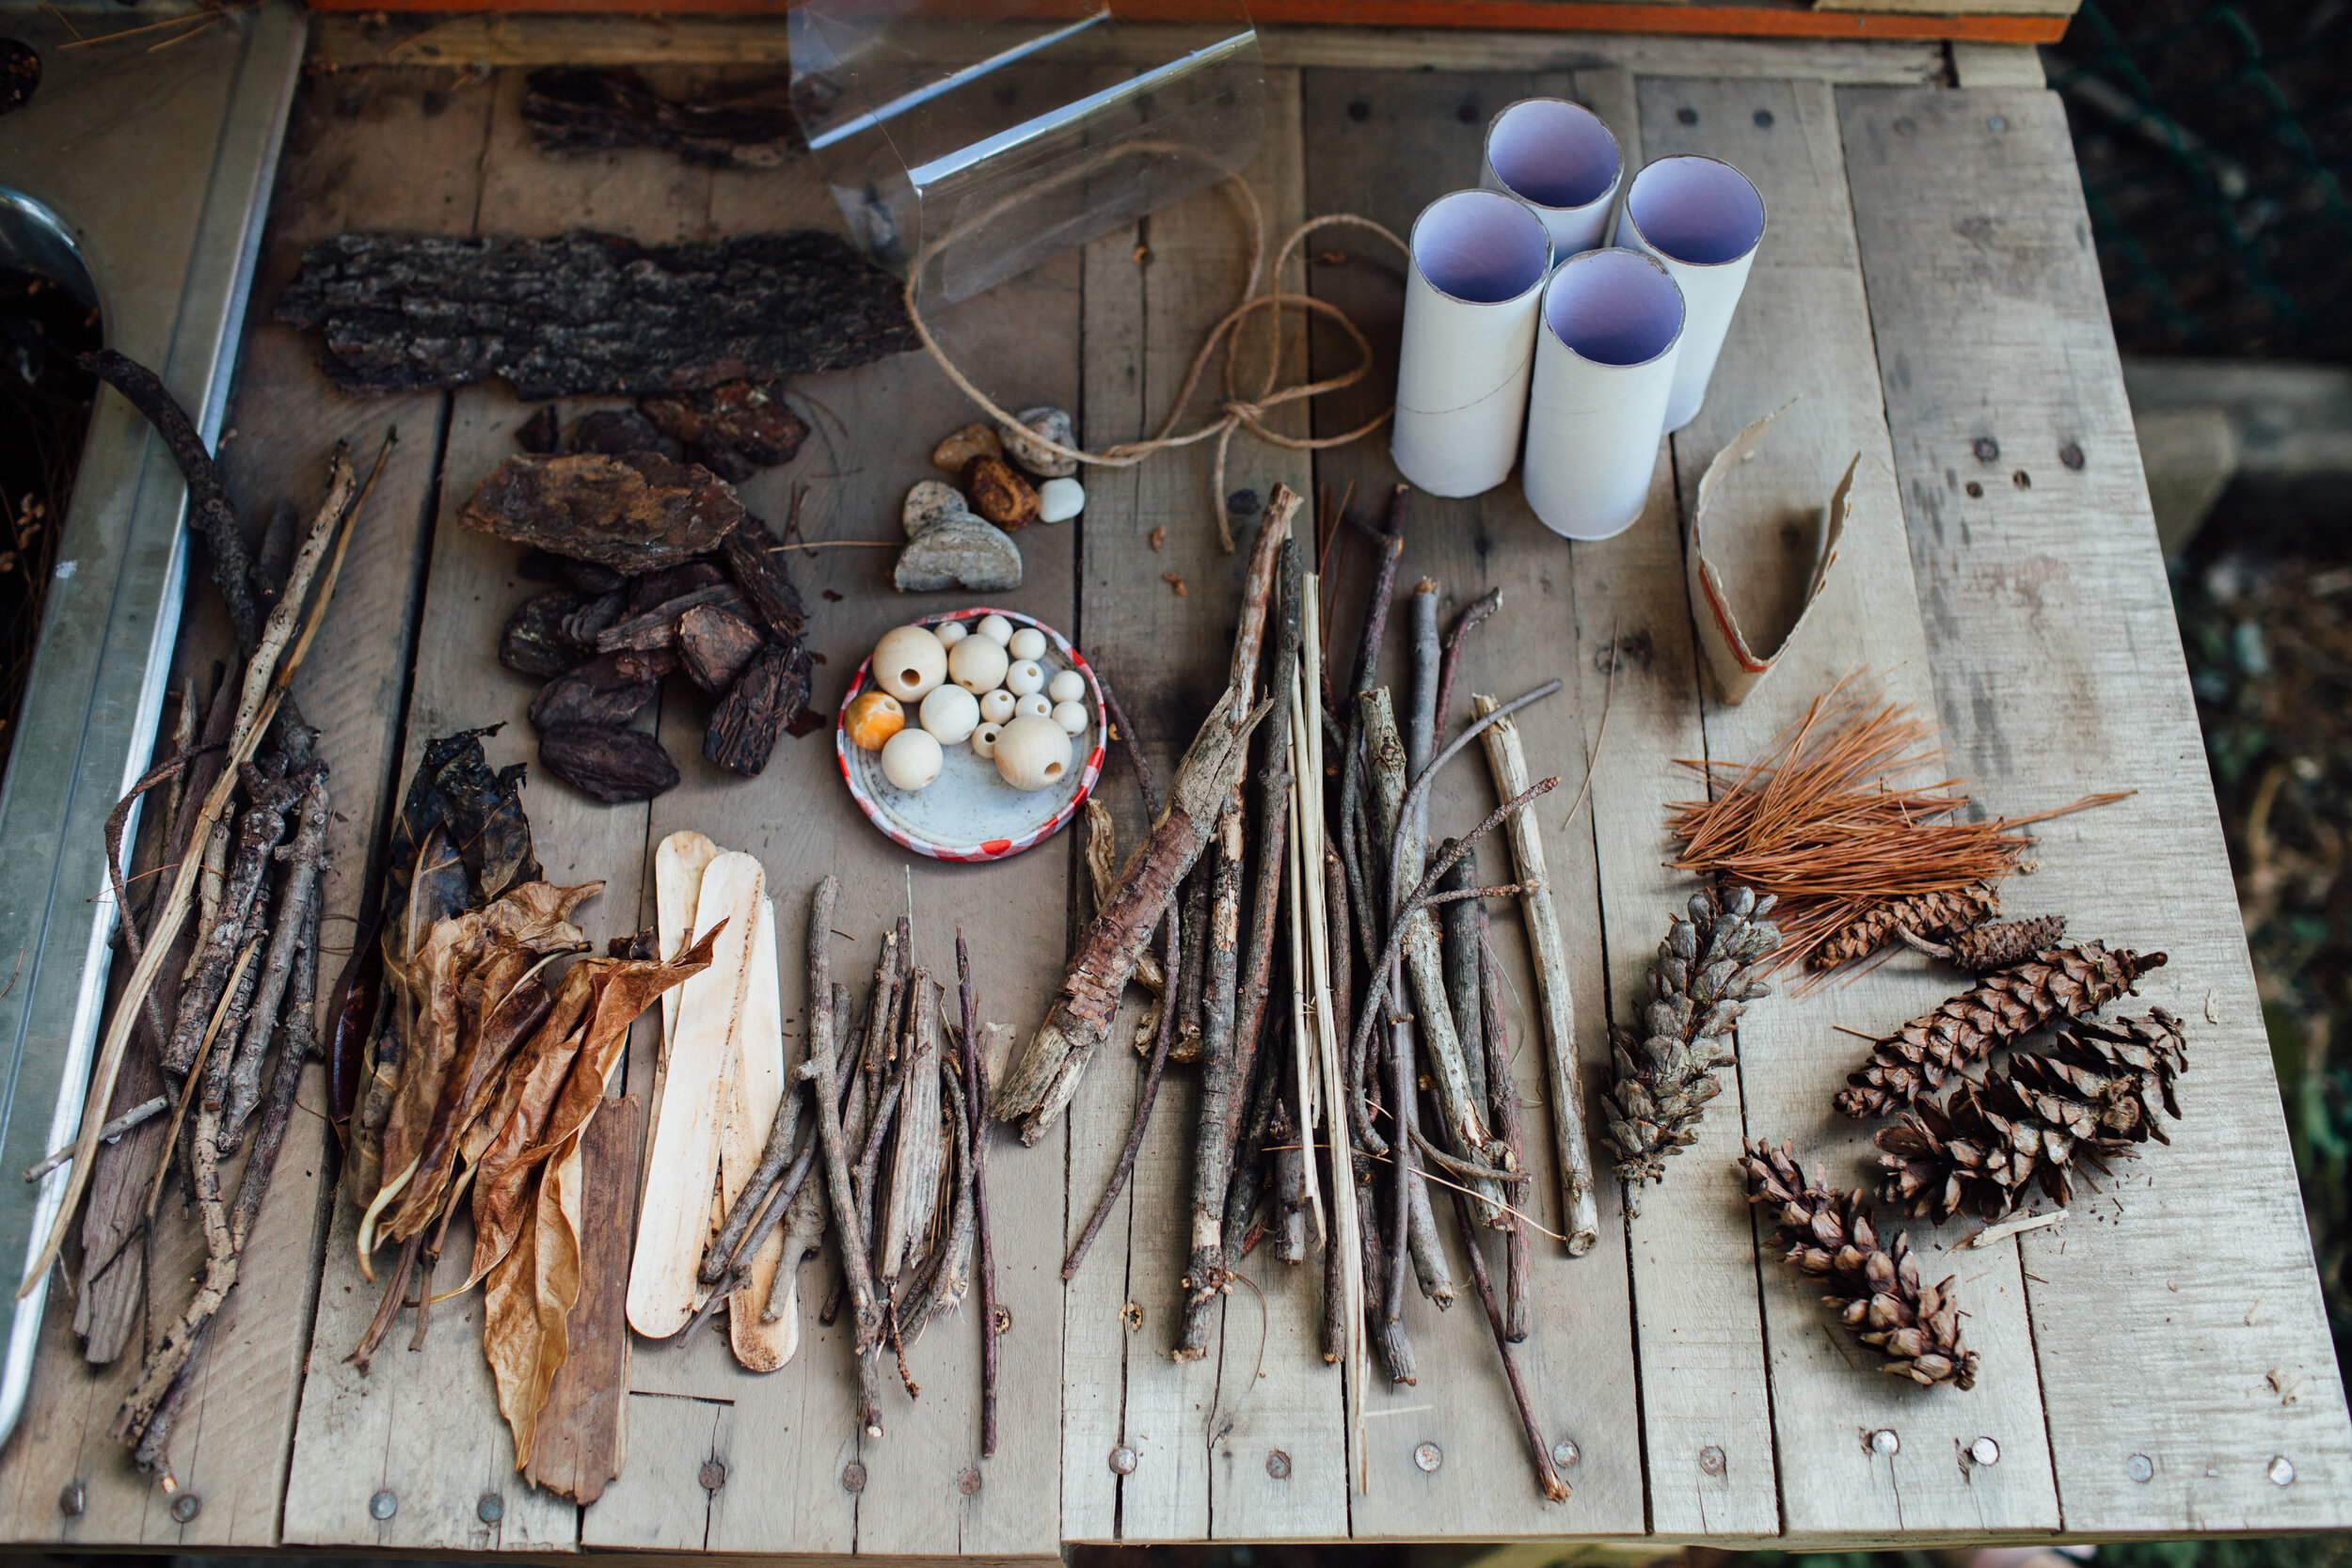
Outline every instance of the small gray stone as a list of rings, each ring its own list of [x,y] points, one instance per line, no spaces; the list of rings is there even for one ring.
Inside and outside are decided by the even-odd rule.
[[[1072,416],[1057,408],[1042,405],[1023,410],[1018,415],[1018,424],[1000,422],[996,429],[1008,457],[1026,473],[1041,479],[1064,478],[1076,473],[1076,460],[1055,455],[1036,442],[1039,436],[1064,447],[1075,447]]]
[[[927,480],[916,483],[909,491],[902,507],[902,525],[909,539],[914,540],[937,528],[947,524],[978,521],[962,496],[953,485],[940,481]]]
[[[977,592],[1001,592],[1019,587],[1025,572],[1019,550],[1008,534],[976,516],[930,528],[902,551],[894,573],[894,584],[900,592],[935,592],[956,587]]]

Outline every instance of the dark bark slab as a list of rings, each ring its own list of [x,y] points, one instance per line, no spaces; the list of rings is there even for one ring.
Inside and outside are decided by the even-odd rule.
[[[731,488],[699,467],[679,465],[647,451],[615,457],[583,452],[553,457],[520,455],[509,458],[476,491],[459,514],[463,525],[480,531],[628,573],[651,572],[710,551],[745,515]]]
[[[707,760],[745,776],[756,776],[764,769],[778,737],[799,718],[808,702],[812,667],[804,647],[771,644],[756,653],[714,711],[707,730],[704,752]]]
[[[583,417],[573,429],[567,445],[574,451],[592,451],[617,456],[635,451],[655,451],[675,463],[685,458],[684,445],[668,437],[642,413],[632,408],[596,410]]]
[[[632,579],[594,562],[570,559],[544,550],[528,550],[517,564],[517,573],[526,579],[563,584],[584,600],[596,598],[628,584]]]
[[[678,770],[652,735],[634,729],[575,724],[551,727],[541,736],[540,761],[548,772],[603,803],[623,803],[649,800],[677,784]]]
[[[714,694],[728,690],[753,657],[765,645],[767,639],[746,615],[712,603],[689,609],[678,620],[676,647],[683,670],[698,686]]]
[[[548,403],[538,410],[516,430],[516,440],[525,451],[542,455],[555,452],[561,445],[560,416],[556,405]]]
[[[733,585],[723,580],[698,589],[619,622],[598,635],[598,652],[644,651],[670,647],[677,641],[680,619],[698,608],[715,605],[739,614],[746,610],[740,594]]]
[[[743,592],[757,617],[780,641],[797,642],[805,628],[806,611],[772,535],[763,521],[750,514],[722,543],[721,554],[730,574]]]
[[[699,559],[676,566],[647,574],[631,584],[626,613],[630,616],[642,614],[668,602],[726,580],[726,575],[716,562]]]
[[[662,434],[681,443],[709,449],[723,447],[760,467],[774,467],[792,460],[809,434],[809,426],[784,402],[779,388],[741,380],[708,388],[642,400],[641,412]]]
[[[561,675],[594,653],[593,645],[584,646],[565,634],[564,624],[583,607],[578,594],[559,588],[526,600],[510,617],[501,634],[499,652],[500,663],[518,673],[547,680]]]
[[[325,336],[324,368],[340,388],[354,392],[444,388],[503,376],[526,401],[582,395],[647,395],[854,367],[919,346],[904,312],[900,284],[832,233],[799,230],[695,244],[649,246],[614,236],[577,233],[548,240],[343,233],[311,247],[277,305],[279,321]]]
[[[625,667],[619,655],[607,654],[593,657],[551,680],[535,697],[526,715],[532,725],[542,731],[563,725],[625,726],[657,696],[660,679],[646,677],[642,665]]]
[[[673,152],[689,164],[715,167],[769,168],[802,154],[803,140],[789,104],[787,82],[779,76],[744,84],[725,84],[681,101],[662,97],[635,70],[549,67],[530,73],[520,112],[540,151],[560,156],[609,150],[646,147]]]

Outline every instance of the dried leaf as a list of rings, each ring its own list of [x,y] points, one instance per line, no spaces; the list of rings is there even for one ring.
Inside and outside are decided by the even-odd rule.
[[[578,1139],[568,1140],[559,1157],[548,1163],[531,1189],[532,1222],[516,1246],[489,1275],[485,1289],[485,1352],[496,1384],[500,1407],[514,1434],[516,1471],[526,1468],[532,1454],[537,1420],[555,1373],[568,1354],[567,1317],[580,1293],[580,1154]]]

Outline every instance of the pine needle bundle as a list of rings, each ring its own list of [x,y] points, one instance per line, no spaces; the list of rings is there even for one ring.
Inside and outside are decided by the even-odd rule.
[[[1684,760],[1708,785],[1710,798],[1670,806],[1668,829],[1682,847],[1672,865],[1776,896],[1783,943],[1772,965],[1804,964],[1830,952],[1856,958],[1895,939],[1899,919],[1883,918],[1889,909],[1960,900],[1990,902],[1990,888],[2015,867],[2033,841],[2018,827],[2123,798],[2121,794],[2095,795],[2036,816],[1958,821],[1971,802],[1958,777],[1919,784],[1944,758],[1940,748],[1927,746],[1937,727],[1885,693],[1875,679],[1850,677],[1813,702],[1800,720],[1748,763]]]

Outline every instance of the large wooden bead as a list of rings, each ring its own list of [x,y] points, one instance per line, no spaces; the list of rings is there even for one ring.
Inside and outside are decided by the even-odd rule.
[[[984,634],[971,637],[959,643],[948,656],[947,670],[957,685],[977,696],[997,689],[1004,681],[1009,660],[1002,644]]]
[[[919,626],[904,626],[886,632],[874,648],[871,667],[877,685],[903,704],[918,703],[946,677],[949,653],[934,633]]]
[[[996,737],[993,756],[1001,777],[1017,790],[1032,791],[1053,786],[1066,775],[1071,765],[1071,737],[1049,717],[1023,716],[1005,726]]]
[[[892,784],[902,790],[918,791],[937,779],[944,760],[941,745],[935,737],[922,729],[905,729],[891,737],[883,746],[880,759],[884,775]]]

